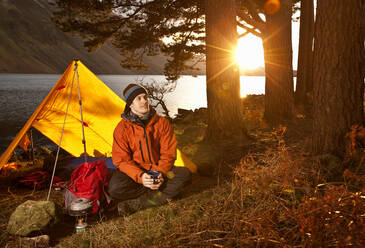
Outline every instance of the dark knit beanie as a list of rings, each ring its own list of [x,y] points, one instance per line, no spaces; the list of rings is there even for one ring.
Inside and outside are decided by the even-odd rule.
[[[148,94],[147,90],[142,86],[137,84],[130,84],[124,89],[122,98],[126,103],[126,107],[129,107],[130,105],[137,96],[144,93],[144,94]]]

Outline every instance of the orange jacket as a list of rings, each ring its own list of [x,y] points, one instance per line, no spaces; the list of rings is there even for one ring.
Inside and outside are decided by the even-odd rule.
[[[172,168],[176,159],[176,151],[177,143],[173,129],[168,120],[155,114],[154,114],[146,127],[144,127],[126,119],[122,119],[118,124],[114,131],[113,137],[112,158],[114,165],[117,166],[120,171],[126,174],[135,181],[142,184],[141,175],[148,170],[161,172],[165,174]]]

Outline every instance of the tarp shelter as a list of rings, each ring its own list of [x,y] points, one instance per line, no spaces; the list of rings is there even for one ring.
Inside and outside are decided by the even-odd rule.
[[[84,153],[84,149],[82,129],[82,123],[85,135],[87,155],[97,157],[111,157],[111,153],[113,140],[113,132],[121,117],[125,102],[108,87],[84,65],[79,61],[75,60],[69,66],[49,93],[16,136],[9,146],[0,158],[0,169],[6,165],[16,147],[22,144],[29,130],[32,126],[58,145],[62,136],[61,147],[73,156],[78,157]],[[193,172],[197,171],[196,165],[178,150],[175,166],[184,166],[189,168]],[[82,104],[82,121],[80,112],[79,93]],[[64,130],[62,135],[63,125]]]

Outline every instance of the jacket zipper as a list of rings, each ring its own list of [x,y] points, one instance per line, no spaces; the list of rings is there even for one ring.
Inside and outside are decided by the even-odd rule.
[[[143,154],[142,144],[141,141],[139,141],[140,149],[141,154],[143,162],[145,162],[145,160]]]
[[[152,162],[149,148],[148,141],[145,128],[144,126],[144,137],[146,141],[147,149],[150,162],[152,165]]]

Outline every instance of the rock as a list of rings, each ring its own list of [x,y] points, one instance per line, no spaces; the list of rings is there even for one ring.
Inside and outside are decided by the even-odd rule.
[[[175,124],[188,124],[193,125],[200,124],[204,123],[206,126],[208,113],[206,108],[201,108],[193,110],[178,109],[178,113],[174,119],[171,121]]]
[[[188,136],[188,137],[191,141],[193,143],[199,142],[203,140],[205,135],[206,128],[201,126],[188,126],[184,131],[184,135]]]
[[[192,110],[189,110],[178,108],[178,115],[183,116],[185,116],[193,112]]]
[[[193,123],[195,119],[194,115],[192,114],[189,114],[185,115],[177,115],[177,116],[174,120],[173,118],[173,123],[178,124],[182,124]]]
[[[27,236],[33,233],[43,232],[49,227],[56,223],[58,219],[58,209],[55,203],[51,201],[35,201],[29,200],[24,203],[18,206],[15,210],[10,217],[7,229],[8,232],[13,235]]]
[[[182,122],[188,124],[190,124],[195,123],[196,119],[196,116],[192,115],[194,114],[191,114],[184,116]]]
[[[49,236],[47,235],[39,235],[41,236],[31,237],[25,237],[20,240],[22,240],[22,244],[27,245],[31,247],[37,247],[42,248],[40,247],[45,248],[49,247]]]
[[[194,111],[194,115],[197,115],[199,119],[200,118],[206,118],[208,113],[207,108],[200,108],[195,110]]]
[[[199,145],[197,144],[189,144],[182,146],[181,151],[186,155],[190,157],[194,156],[198,150],[199,149]]]

